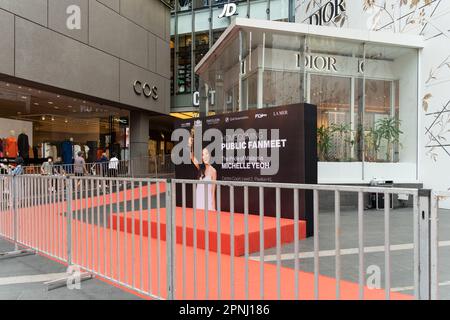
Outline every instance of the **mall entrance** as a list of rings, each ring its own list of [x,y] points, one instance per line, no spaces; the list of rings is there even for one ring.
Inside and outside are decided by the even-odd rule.
[[[129,111],[79,98],[69,96],[9,82],[0,81],[0,158],[2,163],[6,164],[13,163],[18,156],[22,157],[27,165],[39,165],[49,157],[62,164],[72,164],[75,154],[82,150],[87,163],[93,163],[100,159],[104,152],[109,159],[115,153],[121,161],[130,159],[130,140]]]

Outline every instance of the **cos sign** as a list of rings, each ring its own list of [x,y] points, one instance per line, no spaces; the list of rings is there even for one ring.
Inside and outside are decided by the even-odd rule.
[[[147,83],[142,83],[141,81],[137,80],[136,80],[133,85],[134,92],[138,95],[143,95],[147,98],[151,98],[156,101],[159,98],[158,93],[158,88],[155,86],[151,86]]]

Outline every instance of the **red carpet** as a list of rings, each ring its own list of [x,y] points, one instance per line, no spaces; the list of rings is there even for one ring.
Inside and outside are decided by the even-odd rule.
[[[231,214],[227,212],[221,212],[219,216],[215,211],[208,211],[208,230],[206,230],[205,214],[203,210],[197,210],[195,217],[196,227],[194,230],[194,214],[193,209],[187,207],[186,212],[186,246],[194,247],[194,231],[197,230],[197,248],[201,249],[205,249],[205,234],[209,234],[209,250],[217,253],[218,235],[218,217],[220,217],[220,231],[221,253],[231,255],[231,240],[232,236],[231,229]],[[245,215],[235,213],[234,218],[234,256],[245,256]],[[113,221],[113,229],[120,227],[120,231],[125,231],[139,235],[140,233],[140,212],[131,212],[126,214],[126,230],[125,227],[125,214],[119,214],[120,219],[115,215]],[[260,242],[260,221],[259,216],[253,215],[248,215],[249,245],[249,253],[259,252]],[[272,217],[264,217],[264,248],[268,249],[276,246],[276,219]],[[157,237],[157,228],[158,224],[157,209],[152,209],[149,216],[147,210],[142,213],[143,234],[146,238],[149,234],[148,223],[150,218],[151,224],[150,235],[153,239]],[[294,233],[294,221],[289,219],[280,219],[281,240],[281,244],[291,243],[295,240]],[[182,208],[177,207],[176,212],[176,240],[178,244],[183,244],[183,217]],[[166,211],[163,207],[160,211],[160,236],[162,240],[166,240]],[[299,221],[299,239],[306,239],[306,221]],[[134,232],[133,229],[133,220],[134,222]]]
[[[119,280],[119,285],[131,285],[144,291],[150,290],[154,296],[166,297],[166,242],[147,237],[74,221],[72,226],[73,242],[73,261],[108,278],[112,277]],[[178,244],[175,248],[175,282],[177,299],[245,299],[246,274],[245,270],[246,262],[244,258],[209,252],[208,266],[206,262],[206,251],[199,249],[195,250],[191,247],[186,247],[183,254],[183,247]],[[19,240],[31,247],[42,249],[44,254],[56,258],[60,257],[65,258],[67,249],[66,236],[66,222],[61,214],[65,209],[63,204],[58,206],[42,206],[38,208],[19,209]],[[264,263],[264,286],[263,290],[265,299],[277,299],[276,265]],[[260,262],[248,261],[248,275],[249,299],[260,299]],[[295,270],[281,267],[281,299],[295,299]],[[313,273],[299,272],[300,299],[314,299]],[[320,275],[319,284],[319,299],[335,299],[335,279]],[[347,281],[341,281],[342,299],[358,299],[358,285]],[[7,212],[0,212],[0,234],[11,235],[12,215]],[[365,299],[384,299],[384,292],[380,290],[371,290],[365,288]],[[392,292],[392,299],[412,299],[412,296]],[[101,215],[104,213],[94,210],[95,214]],[[234,275],[230,272],[233,265]],[[232,284],[234,288],[232,297]],[[218,286],[220,280],[220,291]],[[221,271],[219,276],[219,266]]]

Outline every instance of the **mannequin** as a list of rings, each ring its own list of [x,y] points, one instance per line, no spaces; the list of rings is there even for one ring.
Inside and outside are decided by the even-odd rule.
[[[63,142],[62,145],[62,149],[63,163],[66,164],[72,164],[73,162],[74,151],[73,148],[73,138],[70,138],[70,139]]]
[[[24,159],[25,160],[29,159],[29,151],[30,147],[29,142],[29,138],[27,134],[25,132],[27,131],[24,129],[22,129],[21,133],[18,137],[17,146],[18,144],[18,155]]]
[[[12,130],[10,131],[10,135],[6,140],[6,149],[5,151],[6,157],[11,158],[17,158],[18,156],[18,148],[17,143],[16,134],[14,130]]]

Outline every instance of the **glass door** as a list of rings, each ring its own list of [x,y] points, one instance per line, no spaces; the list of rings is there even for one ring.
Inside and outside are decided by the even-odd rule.
[[[319,161],[330,162],[349,162],[354,161],[353,147],[354,143],[353,140],[355,128],[351,119],[353,119],[352,96],[352,81],[351,77],[345,77],[325,75],[310,74],[310,86],[309,101],[313,104],[317,106],[318,136],[318,147]]]

